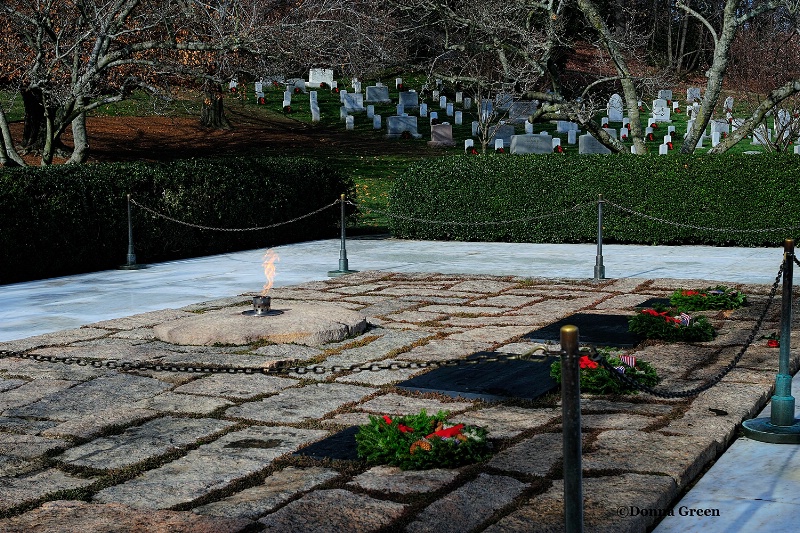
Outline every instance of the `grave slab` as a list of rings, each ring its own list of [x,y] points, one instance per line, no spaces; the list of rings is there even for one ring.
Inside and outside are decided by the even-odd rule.
[[[357,447],[355,437],[359,430],[359,426],[354,426],[338,432],[320,441],[315,442],[299,450],[293,454],[294,456],[309,457],[317,459],[329,459],[353,461],[358,460]]]
[[[458,469],[432,469],[420,471],[404,471],[395,466],[379,465],[353,478],[347,485],[364,489],[402,495],[428,493],[438,490],[455,480],[459,474]]]
[[[576,313],[547,326],[528,333],[524,338],[534,341],[544,342],[549,341],[560,341],[560,328],[566,325],[575,325],[578,329],[580,342],[602,346],[625,347],[634,347],[645,339],[628,331],[628,323],[629,315],[593,314],[585,313]]]
[[[480,399],[488,401],[496,401],[512,398],[535,399],[554,389],[557,385],[549,375],[551,363],[555,361],[556,357],[549,357],[542,360],[530,361],[514,360],[453,367],[442,367],[398,384],[399,389],[428,393],[437,393],[456,398]],[[466,359],[474,359],[481,356],[498,355],[493,352],[479,352]]]

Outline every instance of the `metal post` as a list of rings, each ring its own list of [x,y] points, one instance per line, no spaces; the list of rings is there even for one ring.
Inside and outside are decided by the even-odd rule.
[[[584,524],[582,482],[582,454],[579,360],[578,343],[578,328],[573,325],[565,325],[560,329],[561,354],[562,427],[563,437],[564,510],[565,514],[565,531],[572,533],[582,533]]]
[[[605,268],[603,264],[602,245],[603,213],[603,195],[599,193],[598,208],[598,222],[596,263],[594,269],[594,279],[596,280],[605,279]]]
[[[126,264],[119,267],[120,269],[133,270],[141,269],[147,267],[144,265],[140,265],[136,263],[136,255],[134,251],[133,238],[131,207],[131,194],[127,194],[127,211],[128,233],[128,245],[127,260]]]
[[[356,272],[355,270],[349,270],[346,248],[346,231],[345,194],[341,194],[340,198],[341,214],[340,225],[341,227],[340,242],[339,269],[334,271],[329,271],[327,276],[335,277]]]
[[[777,443],[800,444],[800,420],[795,418],[795,398],[791,395],[792,379],[790,365],[790,342],[792,315],[792,293],[793,277],[794,243],[793,239],[785,239],[784,244],[783,283],[781,305],[781,322],[779,368],[775,384],[775,392],[771,399],[771,416],[767,418],[761,418],[744,421],[743,426],[744,434],[753,439],[765,442]]]
[[[784,242],[784,263],[781,308],[781,323],[779,365],[779,371],[776,377],[775,393],[771,400],[771,424],[778,426],[792,426],[795,421],[795,400],[791,394],[792,376],[790,372],[790,341],[792,316],[792,300],[794,241],[787,238]]]

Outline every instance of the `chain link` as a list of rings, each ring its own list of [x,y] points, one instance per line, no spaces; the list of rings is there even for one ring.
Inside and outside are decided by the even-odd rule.
[[[556,212],[534,216],[521,218],[496,221],[479,221],[475,222],[453,221],[447,221],[419,218],[396,214],[388,211],[370,207],[347,200],[346,203],[357,208],[362,209],[396,219],[407,221],[437,224],[459,226],[478,226],[499,225],[532,221],[549,217],[561,215],[565,215],[571,212],[580,210],[587,206],[594,205],[594,201],[575,205],[575,206]]]
[[[295,374],[299,375],[350,372],[354,373],[365,372],[376,372],[386,370],[415,370],[433,368],[467,366],[497,362],[502,363],[515,360],[527,361],[537,359],[544,360],[553,355],[560,355],[562,351],[552,351],[542,345],[538,345],[524,354],[497,353],[493,355],[480,355],[467,359],[456,359],[400,362],[396,361],[385,363],[376,362],[364,364],[322,366],[324,365],[295,366],[285,363],[267,367],[234,367],[218,365],[190,364],[168,364],[145,362],[121,362],[117,360],[106,360],[25,353],[6,350],[0,351],[0,359],[15,357],[41,362],[60,363],[68,365],[88,366],[126,371],[162,371],[169,372],[283,375]],[[543,355],[536,354],[543,351]]]
[[[277,227],[295,222],[309,217],[319,213],[339,203],[341,200],[339,199],[316,210],[289,220],[264,226],[245,228],[220,228],[200,225],[179,220],[158,212],[137,202],[131,197],[131,203],[153,215],[176,223],[195,228],[205,230],[237,232],[263,230]]]
[[[800,229],[800,226],[760,229],[717,228],[688,224],[671,221],[642,213],[625,207],[605,199],[602,202],[625,212],[658,222],[669,225],[686,228],[722,232],[745,233],[762,233],[778,231],[783,231]]]
[[[682,391],[667,391],[655,389],[639,383],[623,373],[617,371],[615,367],[608,362],[602,354],[598,353],[591,356],[592,360],[596,361],[614,376],[627,385],[636,389],[661,398],[685,398],[695,396],[711,388],[721,381],[739,362],[759,331],[776,294],[778,285],[783,274],[784,264],[782,263],[770,292],[767,303],[762,313],[756,322],[744,345],[732,361],[706,383],[695,388]]]

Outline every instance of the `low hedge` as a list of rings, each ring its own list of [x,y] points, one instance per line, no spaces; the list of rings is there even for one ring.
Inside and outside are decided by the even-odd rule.
[[[432,160],[411,166],[406,174],[395,181],[390,200],[390,229],[396,237],[441,240],[565,243],[595,242],[597,237],[597,200],[600,193],[604,199],[634,211],[687,226],[678,226],[643,217],[605,204],[603,237],[605,243],[680,245],[775,246],[800,234],[800,157],[789,155],[649,156],[591,156],[569,157],[556,154],[529,156],[456,156]],[[757,230],[788,227],[792,230],[737,232],[730,229]],[[520,219],[527,220],[497,224],[489,223]]]
[[[128,236],[126,196],[129,192],[138,203],[178,220],[215,228],[245,228],[266,226],[301,216],[333,202],[344,192],[351,198],[354,193],[352,184],[328,165],[312,159],[292,157],[238,157],[181,160],[167,163],[130,163],[74,165],[37,168],[0,169],[0,284],[113,268],[126,262]],[[340,218],[339,206],[331,207],[312,217],[272,229],[233,232],[204,230],[176,223],[151,214],[134,205],[132,209],[134,247],[139,264],[234,251],[335,236]]]

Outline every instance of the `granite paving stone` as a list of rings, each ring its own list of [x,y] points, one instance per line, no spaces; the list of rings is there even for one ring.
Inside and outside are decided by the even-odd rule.
[[[367,533],[380,530],[388,526],[401,516],[406,506],[398,503],[373,498],[341,489],[314,491],[290,503],[276,512],[259,520],[267,532],[277,532],[302,531],[306,533]]]
[[[377,414],[398,414],[402,415],[411,414],[417,414],[424,408],[429,415],[437,414],[440,411],[448,411],[452,414],[458,413],[470,408],[474,404],[462,401],[450,402],[446,402],[430,399],[403,396],[393,393],[388,393],[362,403],[357,407],[366,411]]]
[[[180,449],[195,442],[199,439],[218,433],[234,425],[233,422],[204,418],[176,418],[168,416],[147,422],[139,426],[127,428],[122,434],[97,439],[70,449],[59,455],[57,459],[71,465],[83,466],[99,469],[116,469],[135,464]]]
[[[344,376],[336,378],[336,382],[362,384],[369,386],[379,386],[404,381],[422,372],[420,368],[410,369],[397,369],[374,371],[369,370],[357,372]],[[388,365],[393,363],[408,364],[407,362],[392,360],[382,360],[377,364],[384,365]]]
[[[138,508],[166,509],[193,501],[214,491],[228,487],[231,483],[262,470],[277,457],[296,450],[301,445],[328,435],[326,431],[280,427],[260,427],[256,426],[229,433],[211,443],[203,445],[182,457],[155,469],[146,472],[122,484],[103,489],[94,496],[93,500],[102,503],[116,502]]]
[[[670,477],[628,473],[609,477],[583,477],[584,509],[584,529],[593,533],[642,533],[657,520],[647,510],[668,510],[671,500],[678,494],[675,482]],[[485,529],[485,533],[555,533],[564,531],[564,516],[563,501],[564,489],[562,480],[556,480],[550,489],[543,494],[533,498],[523,506]],[[644,509],[646,513],[636,513],[636,509]]]
[[[477,299],[470,302],[470,306],[486,306],[495,307],[516,308],[530,305],[542,300],[542,298],[537,296],[531,296],[508,294],[503,294],[501,295]]]
[[[235,518],[248,518],[254,520],[274,510],[277,506],[302,493],[310,490],[339,476],[336,471],[328,468],[316,467],[301,468],[295,467],[287,467],[267,477],[262,484],[241,491],[217,501],[192,509],[195,514]]]
[[[59,331],[12,341],[0,342],[0,350],[17,351],[23,351],[46,346],[59,346],[82,340],[92,339],[104,337],[110,334],[108,330],[87,327]]]
[[[699,472],[702,467],[715,456],[716,448],[715,442],[702,436],[669,436],[657,433],[649,433],[632,430],[608,430],[600,433],[594,443],[591,451],[583,455],[583,469],[588,470],[620,470],[641,473],[652,473],[656,472],[668,475],[674,479],[679,488],[685,487]]]
[[[404,471],[395,466],[378,465],[354,477],[347,485],[371,491],[401,495],[427,493],[436,491],[453,482],[458,476],[460,472],[455,469],[433,469],[417,471]]]
[[[34,380],[39,379],[49,379],[79,381],[85,380],[108,374],[108,369],[102,368],[96,368],[89,365],[85,366],[58,364],[42,364],[34,360],[9,357],[9,358],[0,359],[0,372],[10,377],[14,377]]]
[[[192,315],[186,310],[166,309],[161,310],[131,315],[131,316],[96,322],[87,326],[100,329],[123,330],[132,330],[140,328],[149,328],[164,322]]]
[[[79,478],[62,472],[56,469],[48,469],[21,477],[0,477],[0,485],[3,489],[0,493],[0,512],[26,503],[35,501],[49,494],[57,493],[59,491],[84,487],[91,485],[94,481],[93,479]]]
[[[61,439],[44,437],[35,435],[8,433],[0,433],[0,455],[29,459],[40,457],[52,451],[65,448],[69,445],[68,441]]]
[[[524,440],[498,453],[489,461],[488,466],[507,472],[513,472],[537,476],[545,476],[561,461],[563,439],[561,433],[543,433]]]
[[[7,379],[0,377],[0,392],[5,392],[16,388],[28,382],[26,380],[18,379]]]
[[[474,293],[497,293],[517,287],[519,283],[487,279],[477,279],[475,280],[469,280],[460,282],[450,287],[450,291],[462,291]]]
[[[17,387],[3,392],[0,398],[0,413],[12,408],[24,406],[38,401],[44,398],[61,391],[66,390],[78,383],[78,381],[57,379],[49,380],[39,379],[27,382],[22,381],[22,385],[17,386]]]
[[[80,501],[70,501],[60,500],[45,503],[41,506],[18,516],[6,519],[0,519],[0,530],[9,533],[65,533],[65,524],[72,531],[117,533],[130,532],[169,533],[177,532],[186,533],[243,533],[250,530],[252,521],[244,519],[232,519],[200,516],[185,512],[167,511],[140,510],[117,504],[92,504]]]
[[[530,332],[530,326],[486,326],[470,329],[461,333],[453,334],[448,336],[446,340],[467,341],[474,341],[492,344],[504,343]]]
[[[471,531],[485,523],[496,512],[513,502],[529,485],[510,477],[482,474],[475,479],[432,503],[422,511],[406,529],[410,533],[419,533],[433,531],[444,533],[460,533],[464,531]]]
[[[380,335],[380,337],[363,346],[346,349],[339,353],[328,357],[325,361],[326,365],[349,365],[384,359],[391,354],[403,350],[424,339],[432,337],[429,333],[422,331],[411,331],[377,328],[368,332],[368,335]]]
[[[256,354],[275,360],[306,360],[320,355],[324,350],[316,347],[293,344],[272,344],[260,347],[252,351]]]
[[[261,395],[275,393],[286,388],[298,385],[294,379],[258,374],[249,375],[223,374],[214,374],[197,379],[172,390],[177,393],[210,396],[220,396],[225,398],[248,399]]]
[[[21,407],[10,409],[6,414],[50,419],[64,421],[77,419],[96,411],[113,407],[121,409],[134,407],[135,402],[150,398],[167,389],[169,385],[158,380],[128,374],[114,373],[101,376],[91,381],[81,383],[65,390],[52,393],[35,402]]]
[[[425,312],[414,310],[408,310],[386,315],[387,319],[397,322],[424,323],[435,322],[448,318],[449,315],[444,313],[432,312]]]
[[[177,393],[168,391],[137,402],[132,405],[133,408],[156,410],[160,413],[175,413],[206,416],[212,414],[219,409],[235,405],[232,401],[221,398]]]
[[[449,317],[454,315],[458,316],[471,315],[475,316],[482,315],[499,315],[513,309],[509,307],[482,306],[470,304],[466,305],[427,305],[419,308],[417,311],[429,313],[443,314]],[[391,318],[395,315],[392,315],[388,318]]]
[[[512,438],[527,430],[538,428],[548,424],[561,416],[561,409],[547,408],[525,408],[509,406],[489,407],[475,410],[460,414],[451,421],[481,427],[487,429],[489,438],[498,439]]]
[[[375,392],[375,389],[354,385],[334,383],[321,383],[308,385],[304,387],[284,390],[275,395],[256,402],[249,402],[226,410],[225,416],[229,417],[270,422],[289,423],[306,421],[320,418],[348,403],[357,402],[366,396]]]
[[[581,425],[583,429],[628,429],[641,430],[655,423],[659,422],[659,418],[650,417],[646,416],[627,413],[610,413],[608,414],[586,414],[581,416]]]
[[[74,418],[57,424],[42,431],[43,436],[71,436],[79,438],[90,438],[110,428],[129,425],[153,418],[158,414],[155,410],[131,408],[119,409],[112,407],[105,409],[101,409],[85,414],[78,418]]]
[[[9,432],[18,433],[22,433],[36,435],[42,434],[49,429],[57,425],[57,422],[44,420],[39,420],[17,417],[10,417],[0,416],[0,427]],[[58,435],[49,435],[53,437]]]
[[[396,358],[411,361],[432,361],[463,358],[474,353],[485,350],[490,348],[493,343],[470,340],[444,339],[435,339],[423,345],[414,347],[410,351],[398,355]]]

